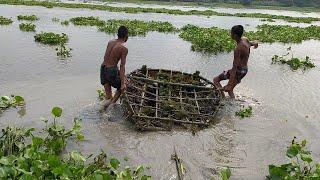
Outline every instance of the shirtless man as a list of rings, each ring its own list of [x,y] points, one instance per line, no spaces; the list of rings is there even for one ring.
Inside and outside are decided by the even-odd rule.
[[[231,35],[232,39],[236,41],[237,45],[235,50],[234,53],[234,57],[233,66],[231,70],[225,71],[213,79],[214,84],[220,89],[223,91],[228,92],[230,98],[234,99],[235,97],[233,90],[234,89],[236,85],[240,83],[242,78],[246,76],[248,70],[247,65],[250,53],[250,46],[254,46],[255,50],[258,46],[258,43],[252,42],[249,41],[246,37],[242,37],[244,30],[243,26],[239,25],[232,27],[231,31]],[[222,87],[219,81],[226,80],[229,79],[227,86]]]
[[[128,39],[128,29],[124,26],[120,26],[118,30],[118,39],[116,39],[109,41],[106,50],[104,57],[104,60],[101,66],[100,70],[100,74],[101,84],[104,86],[106,94],[106,99],[110,99],[110,102],[105,105],[107,106],[116,102],[119,98],[126,88],[125,79],[125,69],[126,59],[128,52],[128,48],[124,45]],[[111,87],[117,88],[117,90],[113,98],[112,95]],[[120,72],[117,65],[120,60]]]

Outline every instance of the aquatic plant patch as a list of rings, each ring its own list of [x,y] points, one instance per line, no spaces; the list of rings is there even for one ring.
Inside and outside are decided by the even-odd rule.
[[[18,15],[17,18],[20,22],[22,20],[31,21],[35,21],[40,19],[35,15]]]
[[[185,25],[181,30],[180,37],[185,40],[191,42],[191,49],[194,51],[207,52],[216,54],[222,52],[228,52],[232,51],[235,47],[235,42],[231,39],[229,30],[226,30],[215,27],[207,28],[202,28],[197,26],[191,25]]]
[[[320,163],[315,163],[311,154],[311,151],[308,150],[306,146],[308,141],[304,140],[300,142],[296,142],[296,138],[295,136],[290,145],[287,149],[286,153],[286,157],[290,160],[288,163],[280,165],[269,165],[269,174],[267,177],[268,180],[283,179],[294,180],[298,179],[303,180],[319,179],[320,175]]]
[[[102,151],[100,154],[95,157],[93,161],[89,162],[89,158],[94,155],[85,156],[81,153],[77,151],[72,151],[63,156],[60,152],[64,151],[67,144],[72,139],[81,140],[85,139],[81,132],[81,125],[79,120],[75,118],[73,128],[67,129],[56,121],[62,114],[62,109],[58,107],[53,107],[52,112],[54,119],[50,121],[44,117],[43,120],[47,126],[40,132],[33,133],[37,130],[33,128],[5,127],[0,134],[0,179],[72,179],[76,180],[91,179],[118,179],[135,180],[139,179],[144,180],[151,180],[151,177],[143,174],[144,169],[141,165],[133,169],[127,166],[123,168],[119,160],[113,157],[108,158],[105,152]]]
[[[63,58],[71,57],[71,53],[72,49],[67,47],[66,47],[64,43],[62,43],[55,49],[57,53],[57,55],[58,57]]]
[[[300,59],[293,56],[293,52],[290,46],[288,49],[287,47],[287,54],[279,56],[280,55],[274,55],[272,58],[272,64],[278,63],[282,64],[286,64],[289,65],[292,70],[296,70],[301,69],[305,70],[310,68],[314,68],[315,66],[315,65],[307,55],[305,59]],[[289,56],[290,54],[291,56],[291,57]]]
[[[258,31],[256,32],[250,32],[246,33],[246,36],[250,39],[257,40],[261,42],[267,42],[271,43],[275,42],[290,43],[300,43],[305,40],[315,39],[316,40],[320,40],[320,27],[318,26],[311,26],[303,28],[299,27],[294,27],[286,25],[269,25],[263,24],[265,25],[260,25],[257,27]]]
[[[62,20],[61,25],[68,26],[70,22],[67,20],[64,21],[63,22]]]
[[[59,22],[60,20],[61,19],[55,17],[51,19],[53,23],[54,22]]]
[[[236,112],[235,115],[241,117],[241,118],[250,117],[252,116],[252,110],[254,109],[250,106],[246,108],[244,108]]]
[[[184,11],[177,9],[153,8],[131,7],[115,7],[104,5],[85,4],[69,3],[56,2],[42,1],[31,1],[9,0],[0,0],[0,4],[22,5],[31,6],[41,6],[49,8],[57,7],[72,8],[84,8],[91,9],[108,11],[113,12],[139,13],[162,13],[178,15],[192,15],[215,16],[228,16],[243,17],[258,18],[262,18],[281,19],[290,22],[307,23],[311,23],[315,21],[320,21],[320,18],[308,17],[295,17],[279,15],[274,15],[258,13],[237,13],[235,14],[218,12],[210,10],[201,11],[197,10]]]
[[[0,25],[10,25],[13,21],[11,19],[3,17],[4,16],[0,16]]]
[[[105,21],[101,20],[97,17],[89,16],[91,17],[75,17],[70,19],[70,22],[74,24],[74,25],[83,26],[103,26],[105,23]]]
[[[235,47],[235,42],[231,39],[229,30],[221,29],[216,27],[206,28],[196,26],[192,25],[185,25],[181,30],[180,37],[185,40],[191,42],[191,50],[196,51],[214,53],[216,54],[222,52],[228,52],[232,51]],[[302,41],[314,39],[315,40],[320,40],[320,26],[311,26],[303,28],[299,27],[295,27],[284,25],[269,25],[265,24],[263,25],[259,25],[256,32],[245,32],[245,36],[252,40],[271,43],[277,42],[288,43],[301,43]]]
[[[100,26],[98,27],[99,31],[100,31],[113,34],[117,33],[119,26],[123,25],[127,27],[129,31],[129,36],[145,35],[149,32],[151,31],[164,32],[176,32],[178,29],[174,27],[171,23],[167,22],[165,22],[149,21],[149,22],[137,20],[107,20],[104,26]]]
[[[66,43],[68,40],[68,36],[66,34],[62,33],[63,34],[58,34],[51,32],[43,32],[39,34],[36,34],[34,37],[36,42],[39,42],[45,44],[54,45],[58,45],[62,43]]]
[[[13,95],[9,96],[1,96],[0,99],[0,113],[1,113],[5,110],[11,107],[15,107],[14,108],[21,106],[20,107],[25,105],[25,101],[23,97],[22,96],[18,96]]]
[[[36,25],[35,25],[31,23],[23,23],[19,24],[19,27],[21,31],[30,32],[35,32],[36,30]]]

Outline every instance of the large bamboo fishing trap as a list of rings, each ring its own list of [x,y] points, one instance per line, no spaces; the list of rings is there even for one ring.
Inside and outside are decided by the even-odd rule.
[[[219,108],[222,97],[221,92],[208,80],[200,76],[199,72],[192,74],[184,73],[177,71],[158,69],[148,69],[145,65],[142,68],[134,71],[127,76],[128,82],[126,93],[123,97],[123,103],[129,114],[129,118],[139,130],[171,130],[175,125],[204,127],[208,126],[215,116]]]

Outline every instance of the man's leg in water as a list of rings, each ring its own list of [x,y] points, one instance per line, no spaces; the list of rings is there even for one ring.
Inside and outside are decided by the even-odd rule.
[[[114,96],[111,100],[111,103],[116,103],[120,96],[121,95],[121,91],[119,90],[117,90]]]
[[[111,86],[107,83],[105,83],[104,87],[106,95],[106,100],[112,99],[112,93]]]
[[[220,80],[219,76],[218,76],[213,79],[214,84],[218,87],[217,88],[221,90],[221,93],[223,97],[225,97],[224,92],[222,89],[222,85],[220,83],[221,80]]]

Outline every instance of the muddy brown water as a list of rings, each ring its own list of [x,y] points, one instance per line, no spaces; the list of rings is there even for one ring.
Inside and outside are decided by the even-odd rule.
[[[315,157],[320,154],[319,137],[320,122],[318,122],[320,101],[319,91],[320,87],[320,42],[311,40],[298,44],[261,44],[257,50],[253,50],[249,62],[249,73],[236,89],[237,101],[225,101],[224,106],[219,112],[214,126],[194,134],[184,131],[137,133],[130,123],[123,120],[121,107],[115,106],[107,113],[100,111],[101,105],[97,98],[96,90],[101,87],[99,83],[99,69],[107,41],[115,36],[99,32],[93,27],[62,26],[50,20],[54,17],[65,19],[77,16],[98,16],[104,19],[119,18],[150,20],[166,20],[179,27],[189,23],[205,26],[216,26],[229,29],[233,24],[249,24],[247,30],[261,23],[258,19],[227,17],[178,16],[161,14],[128,14],[76,9],[29,7],[0,5],[0,15],[14,18],[14,24],[7,26],[0,26],[0,95],[18,94],[25,97],[27,104],[25,112],[12,109],[7,111],[0,116],[0,126],[12,125],[42,128],[43,124],[39,117],[49,117],[52,106],[59,106],[63,108],[63,117],[59,120],[70,128],[74,117],[82,118],[83,129],[86,141],[72,144],[67,149],[78,149],[86,154],[97,153],[102,149],[119,158],[129,157],[129,162],[125,163],[131,165],[143,164],[152,167],[146,171],[156,179],[177,179],[176,168],[171,156],[175,147],[187,170],[186,179],[210,179],[221,167],[230,166],[233,174],[232,179],[264,179],[270,163],[286,163],[285,152],[286,147],[294,136],[309,140],[309,146]],[[192,72],[199,70],[205,78],[210,79],[232,65],[232,53],[223,53],[218,55],[204,54],[190,51],[190,43],[179,38],[178,34],[167,34],[151,32],[145,37],[131,37],[128,42],[129,52],[127,64],[128,73],[144,64],[153,68],[164,68]],[[33,33],[21,32],[18,27],[19,23],[16,19],[17,14],[35,14],[41,18],[36,24],[38,32],[44,31],[61,32],[68,34],[70,39],[68,46],[74,49],[71,58],[63,60],[57,58],[53,47],[34,43]],[[275,54],[285,54],[287,46],[292,46],[294,54],[299,57],[310,56],[318,67],[304,72],[300,71],[293,72],[288,67],[280,65],[271,65],[271,57]],[[240,119],[233,115],[242,105],[253,105],[253,117]],[[116,122],[107,121],[111,118]]]

